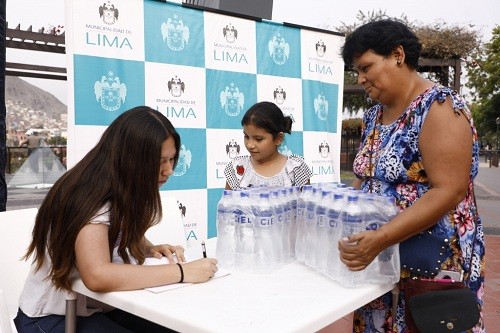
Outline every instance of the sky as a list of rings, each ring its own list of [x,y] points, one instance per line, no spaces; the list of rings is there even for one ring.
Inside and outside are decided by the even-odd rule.
[[[377,12],[381,10],[391,17],[399,17],[403,14],[412,22],[431,24],[445,22],[449,25],[467,26],[472,24],[474,29],[480,31],[484,41],[490,41],[491,33],[495,25],[500,25],[500,0],[421,0],[417,1],[395,0],[351,0],[347,1],[325,0],[274,0],[272,20],[279,22],[287,22],[305,26],[322,28],[339,26],[343,23],[350,24],[357,22],[356,15],[361,11],[366,14],[372,11]],[[32,24],[34,32],[43,27],[64,25],[65,16],[64,11],[65,0],[7,0],[7,20],[9,28],[15,28],[19,23],[24,31]],[[11,62],[62,67],[66,67],[66,60],[65,55],[32,51],[25,51],[7,48],[7,62]],[[25,80],[49,92],[66,104],[66,82],[53,80],[22,78]]]

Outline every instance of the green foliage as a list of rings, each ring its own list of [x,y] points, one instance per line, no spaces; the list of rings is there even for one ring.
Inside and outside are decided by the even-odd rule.
[[[347,35],[363,24],[382,19],[390,19],[399,21],[409,26],[415,32],[423,46],[422,53],[422,57],[436,59],[461,59],[465,60],[469,59],[471,54],[481,49],[480,35],[478,31],[471,25],[464,27],[447,25],[447,23],[441,22],[433,24],[424,24],[410,21],[404,13],[399,17],[391,17],[385,11],[379,10],[366,13],[359,11],[356,17],[356,22],[349,24],[342,22],[340,26],[334,27],[325,27],[325,28],[343,33]],[[344,94],[344,109],[351,115],[370,106],[363,95]],[[439,68],[432,72],[423,73],[423,76],[433,80],[448,84],[445,80],[449,68]],[[349,70],[344,74],[344,85],[357,84],[356,74]],[[496,67],[500,72],[500,66]]]
[[[471,25],[467,27],[453,26],[448,26],[443,22],[420,26],[413,26],[414,31],[422,44],[422,58],[445,59],[450,59],[465,58],[474,50],[478,49],[480,46],[480,35],[478,31],[472,30],[473,26]]]
[[[58,145],[67,145],[67,139],[64,137],[58,136],[54,136],[56,137],[51,137],[51,138],[47,140],[47,144],[51,146]]]
[[[488,139],[495,136],[497,129],[496,120],[500,115],[500,26],[496,26],[492,32],[492,37],[489,43],[486,43],[484,50],[478,50],[473,54],[473,58],[468,63],[468,78],[467,87],[473,89],[474,104],[472,106],[473,115],[479,135],[484,141],[489,141],[493,142],[497,141]]]
[[[362,119],[360,118],[350,118],[348,119],[344,119],[342,122],[342,129],[343,131],[350,130],[357,130],[361,128],[362,124]]]
[[[386,11],[379,10],[378,12],[372,11],[366,14],[361,11],[356,15],[357,22],[350,24],[342,22],[340,26],[334,28],[334,29],[347,35],[363,24],[383,19],[390,19],[402,22],[411,28],[415,33],[422,44],[422,58],[452,59],[467,57],[473,50],[479,49],[480,44],[480,35],[477,30],[473,30],[474,26],[470,25],[466,27],[456,26],[450,26],[444,22],[440,22],[432,24],[423,24],[415,21],[413,22],[408,20],[407,16],[403,14],[399,17],[392,17],[386,14]]]
[[[474,52],[473,57],[468,64],[468,76],[469,80],[467,86],[476,90],[476,97],[480,99],[489,98],[500,92],[500,26],[496,26],[492,32],[492,38],[490,42],[485,44],[485,49]]]
[[[343,93],[343,99],[344,109],[348,111],[350,115],[357,113],[359,111],[367,109],[373,104],[369,102],[364,94],[351,94]],[[352,71],[344,71],[344,85],[357,85],[357,75]]]

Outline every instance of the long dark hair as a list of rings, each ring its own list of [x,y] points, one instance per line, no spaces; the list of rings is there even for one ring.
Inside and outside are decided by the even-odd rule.
[[[146,230],[157,223],[161,217],[161,204],[158,186],[162,143],[170,137],[174,139],[176,151],[174,166],[178,161],[180,146],[180,137],[171,123],[163,114],[144,105],[129,110],[117,117],[105,131],[96,146],[58,180],[47,194],[38,212],[33,231],[33,238],[25,256],[26,259],[33,255],[37,271],[43,264],[47,253],[50,257],[52,264],[49,275],[57,288],[70,290],[70,275],[76,262],[75,247],[76,237],[81,229],[104,208],[108,208],[110,217],[109,240],[110,257],[119,238],[118,252],[125,263],[130,263],[127,251],[140,263],[144,262],[145,256],[142,242]]]
[[[264,101],[255,104],[248,109],[241,121],[241,126],[252,124],[267,131],[268,133],[272,134],[275,139],[280,132],[291,134],[291,130],[293,121],[290,116],[285,116],[279,107],[275,103]]]

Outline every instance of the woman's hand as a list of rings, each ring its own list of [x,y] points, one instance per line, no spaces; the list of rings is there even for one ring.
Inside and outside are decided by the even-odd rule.
[[[352,271],[360,271],[366,268],[384,248],[380,246],[384,243],[381,237],[381,232],[377,230],[378,231],[368,231],[349,236],[348,240],[339,240],[338,247],[340,254],[340,260]]]
[[[181,263],[186,261],[184,254],[185,249],[179,245],[175,246],[168,244],[163,244],[159,245],[151,245],[147,247],[146,256],[155,258],[160,259],[165,255],[171,264],[177,262]],[[173,258],[175,254],[176,259]]]
[[[213,277],[218,270],[217,263],[219,262],[213,258],[203,258],[194,261],[181,264],[184,272],[184,282],[188,282],[195,283],[205,282],[209,279]]]

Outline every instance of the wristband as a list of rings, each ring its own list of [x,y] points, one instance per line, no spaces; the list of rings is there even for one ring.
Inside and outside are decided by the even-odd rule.
[[[183,269],[181,264],[177,263],[176,263],[178,266],[180,270],[181,276],[179,283],[183,283],[184,279],[184,274]]]

